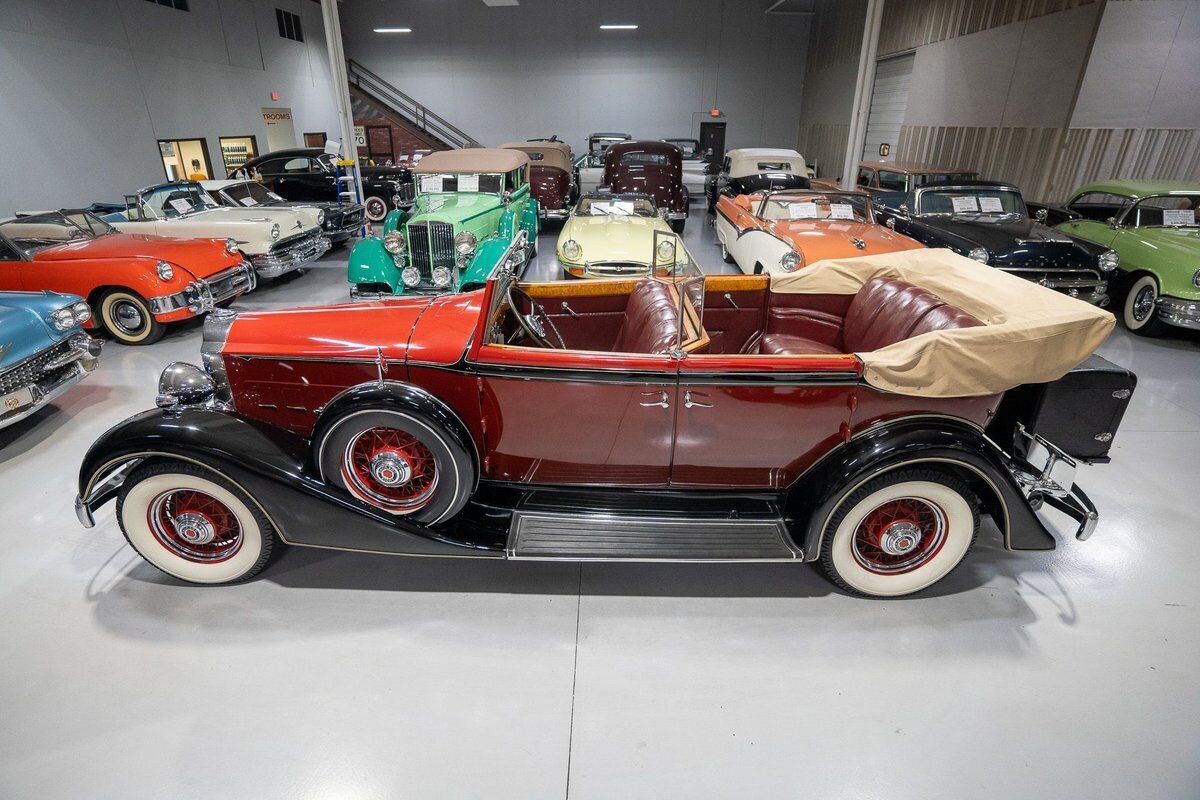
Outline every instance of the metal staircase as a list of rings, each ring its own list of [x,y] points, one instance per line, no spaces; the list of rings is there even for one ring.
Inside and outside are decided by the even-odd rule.
[[[382,78],[352,59],[347,59],[347,74],[352,93],[357,90],[393,112],[419,131],[451,148],[480,147],[476,140]]]

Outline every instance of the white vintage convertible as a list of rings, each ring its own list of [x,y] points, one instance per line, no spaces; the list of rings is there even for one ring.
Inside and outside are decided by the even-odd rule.
[[[322,234],[323,211],[317,208],[237,208],[220,206],[196,181],[178,181],[147,187],[125,198],[125,210],[112,210],[102,218],[122,232],[151,234],[184,238],[228,238],[236,241],[238,248],[253,264],[260,278],[274,278],[304,266],[323,255],[330,247],[330,240]]]

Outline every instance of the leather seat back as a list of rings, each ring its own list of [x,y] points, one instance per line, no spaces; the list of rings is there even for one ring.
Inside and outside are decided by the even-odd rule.
[[[679,341],[679,311],[675,299],[666,284],[647,279],[639,282],[631,292],[623,320],[612,350],[619,352],[667,354]]]
[[[934,294],[904,281],[885,278],[874,278],[862,286],[849,306],[842,333],[845,352],[870,352],[920,334],[941,329],[977,326],[982,324],[979,320],[947,304]]]

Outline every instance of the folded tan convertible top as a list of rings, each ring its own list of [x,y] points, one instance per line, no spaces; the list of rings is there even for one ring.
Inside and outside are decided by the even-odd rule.
[[[1085,360],[1111,332],[1116,322],[1112,313],[943,249],[925,249],[846,259],[827,259],[795,273],[771,275],[771,292],[811,294],[855,294],[864,283],[879,276],[902,280],[922,287],[983,322],[984,326],[933,331],[869,352],[855,353],[864,363],[864,377],[872,386],[901,394],[936,397],[977,396],[1001,392],[1021,384],[1054,381]]]

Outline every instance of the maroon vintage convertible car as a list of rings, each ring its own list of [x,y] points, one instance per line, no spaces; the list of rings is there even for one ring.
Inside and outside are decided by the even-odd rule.
[[[657,206],[677,233],[681,233],[685,227],[689,204],[688,192],[683,183],[682,154],[678,147],[661,141],[628,141],[611,145],[605,153],[602,186],[616,193],[644,193],[653,197]]]
[[[991,516],[1009,549],[1052,550],[1056,540],[1035,512],[1044,503],[1074,517],[1082,540],[1096,525],[1097,511],[1073,479],[1079,462],[1105,461],[1133,376],[1101,361],[1073,370],[1112,329],[1112,315],[944,251],[918,251],[820,264],[787,276],[682,276],[591,282],[521,283],[503,266],[481,291],[349,305],[253,313],[214,312],[205,327],[202,367],[173,363],[162,375],[158,405],[103,434],[84,458],[75,510],[89,528],[97,508],[116,497],[118,521],[132,547],[173,577],[200,583],[227,583],[255,575],[284,543],[379,553],[551,560],[819,561],[833,581],[849,591],[876,596],[908,595],[942,579],[964,558],[976,537],[981,513]]]

